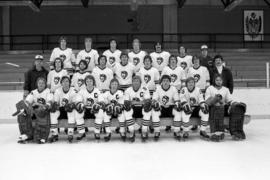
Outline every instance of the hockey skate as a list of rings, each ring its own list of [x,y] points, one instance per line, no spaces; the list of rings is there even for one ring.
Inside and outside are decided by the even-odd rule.
[[[104,139],[106,143],[107,142],[110,141],[111,137],[111,133],[108,133],[108,135],[107,133],[105,137],[104,135]]]
[[[58,141],[58,135],[52,135],[48,140],[49,143],[52,143]]]
[[[181,136],[180,132],[174,132],[174,138],[179,141],[180,141],[182,137]]]
[[[120,133],[120,136],[123,142],[127,141],[126,140],[126,134],[124,133]]]
[[[79,135],[76,139],[79,141],[86,137],[86,133],[81,133],[83,134],[79,134]]]
[[[160,136],[160,132],[155,132],[154,135],[154,140],[157,141],[158,141]]]
[[[183,135],[183,140],[186,141],[189,137],[189,133],[188,132],[184,132]]]
[[[200,137],[205,140],[209,140],[210,136],[204,131],[200,131]]]
[[[142,142],[146,142],[146,141],[148,138],[148,134],[144,132],[142,132],[141,135]]]
[[[133,142],[131,143],[135,142],[135,133],[133,133],[129,138],[130,142]]]
[[[71,143],[73,142],[73,135],[68,135],[68,142]]]
[[[100,134],[99,133],[95,133],[94,136],[97,141],[101,140],[100,139]]]

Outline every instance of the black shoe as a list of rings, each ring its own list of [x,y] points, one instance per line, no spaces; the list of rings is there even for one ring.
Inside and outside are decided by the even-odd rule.
[[[146,133],[141,133],[141,137],[143,143],[144,142],[148,139],[148,134]]]
[[[135,133],[130,137],[129,138],[130,142],[133,142],[131,143],[135,142]]]
[[[188,139],[189,137],[189,133],[188,132],[184,132],[183,135],[183,139],[184,141]]]
[[[127,141],[126,140],[126,134],[125,133],[123,134],[120,133],[120,136],[123,142]]]
[[[110,133],[104,137],[105,142],[106,142],[110,141],[111,137],[111,133]]]
[[[149,131],[152,135],[154,133],[154,129],[153,126],[149,126]]]
[[[115,132],[115,133],[119,134],[120,132],[120,127],[116,127]]]
[[[82,133],[84,134],[79,134],[79,135],[76,139],[79,141],[86,137],[86,133]]]
[[[165,130],[168,134],[171,130],[171,126],[166,126]]]
[[[211,141],[215,142],[219,142],[220,140],[219,135],[213,134],[210,138]]]
[[[22,144],[26,144],[27,141],[25,140],[18,140],[17,143]]]
[[[197,127],[199,126],[196,125],[192,126],[191,130],[194,131],[195,131],[199,128]]]
[[[242,137],[240,133],[236,132],[232,133],[232,139],[236,141],[242,140]]]
[[[204,131],[200,131],[200,135],[203,139],[207,139],[207,140],[211,137]]]
[[[155,132],[154,135],[154,140],[157,141],[158,141],[160,136],[160,132]]]
[[[73,135],[68,135],[68,142],[71,143],[72,143],[73,139]]]
[[[48,140],[49,143],[52,143],[58,141],[58,135],[52,135]]]
[[[100,134],[99,133],[95,133],[94,136],[96,140],[100,140]]]
[[[180,132],[174,132],[174,138],[179,141],[181,140],[181,136]]]

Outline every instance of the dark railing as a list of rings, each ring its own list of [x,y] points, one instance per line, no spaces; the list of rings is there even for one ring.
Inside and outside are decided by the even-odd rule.
[[[142,41],[143,48],[148,49],[152,49],[155,42],[159,41],[167,47],[176,49],[180,43],[190,48],[198,48],[202,44],[207,44],[210,48],[214,49],[227,48],[270,48],[270,34],[265,34],[259,35],[260,41],[245,41],[244,38],[245,34],[226,34],[222,33],[208,34],[202,33],[198,34],[190,33],[179,34],[167,33],[142,33],[138,34],[132,33],[114,33],[110,34],[45,34],[41,34],[31,35],[27,34],[21,35],[11,35],[7,36],[3,35],[0,36],[0,50],[40,50],[44,51],[46,50],[50,50],[58,44],[58,38],[62,35],[67,36],[69,46],[75,49],[82,49],[84,45],[83,46],[84,38],[87,36],[93,37],[94,47],[101,50],[108,48],[108,41],[112,38],[116,38],[118,42],[119,48],[123,49],[127,48],[131,48],[131,43],[133,38],[137,37]]]

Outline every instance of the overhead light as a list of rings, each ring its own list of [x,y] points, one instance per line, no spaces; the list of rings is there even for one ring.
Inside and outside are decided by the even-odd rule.
[[[234,0],[232,1],[225,7],[224,11],[228,12],[229,11],[230,11],[240,4],[243,0]]]

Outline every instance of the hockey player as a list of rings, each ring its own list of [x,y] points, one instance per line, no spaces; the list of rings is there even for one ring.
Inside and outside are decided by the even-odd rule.
[[[125,91],[124,104],[124,113],[126,121],[126,126],[127,124],[130,133],[129,138],[131,142],[135,142],[135,133],[134,128],[135,122],[134,118],[142,118],[142,132],[141,137],[143,142],[144,141],[148,138],[148,132],[147,134],[149,123],[150,123],[151,113],[151,102],[149,90],[145,87],[142,87],[142,82],[140,77],[135,75],[132,79],[132,87],[130,87]]]
[[[61,85],[60,81],[63,76],[67,76],[68,74],[66,70],[64,68],[63,70],[63,65],[64,65],[62,60],[60,58],[56,58],[54,61],[53,66],[54,64],[54,70],[50,71],[47,77],[47,87],[50,89],[51,93],[54,93],[56,89],[59,89],[57,88],[61,87]]]
[[[117,49],[117,43],[115,39],[112,39],[109,41],[110,45],[109,49],[103,52],[103,55],[106,56],[107,60],[108,60],[107,63],[107,67],[111,69],[114,67],[115,63],[119,63],[120,61],[120,59],[121,51]]]
[[[85,45],[85,49],[80,51],[77,56],[76,61],[76,71],[79,71],[79,64],[81,60],[85,60],[86,61],[88,66],[87,67],[86,71],[90,72],[91,73],[93,69],[96,65],[98,60],[99,55],[97,51],[98,50],[92,49],[92,38],[88,37],[86,37],[84,41]]]
[[[152,60],[151,56],[147,55],[146,55],[143,60],[144,66],[140,68],[139,72],[136,74],[139,75],[141,77],[142,81],[142,86],[148,88],[148,89],[152,95],[156,88],[156,85],[157,83],[158,85],[160,76],[158,70],[156,68],[152,67]]]
[[[99,90],[95,87],[96,83],[95,78],[91,75],[89,75],[85,77],[85,83],[86,87],[85,89],[81,89],[78,93],[75,100],[76,104],[76,119],[77,127],[79,134],[79,135],[76,140],[80,140],[86,137],[85,130],[84,118],[85,119],[95,119],[95,129],[94,131],[96,140],[100,140],[100,129],[103,122],[104,112],[103,110],[104,106],[104,101],[102,96]]]
[[[180,66],[185,70],[186,74],[191,66],[192,68],[193,63],[192,61],[192,57],[191,55],[187,55],[186,52],[186,48],[184,46],[180,46],[179,49],[179,56],[177,58],[178,62],[178,66]]]
[[[174,137],[179,140],[181,139],[180,131],[181,121],[180,105],[179,96],[177,90],[174,86],[170,85],[171,83],[171,77],[168,75],[163,75],[160,81],[161,85],[156,87],[157,88],[153,95],[152,106],[153,107],[152,112],[152,120],[154,128],[154,139],[158,141],[160,134],[160,118],[165,117],[173,117]]]
[[[135,73],[135,68],[132,64],[128,62],[128,55],[126,53],[122,53],[120,57],[120,63],[116,63],[116,64],[113,69],[116,79],[119,81],[120,85],[120,87],[119,88],[124,91],[126,89],[131,86],[132,82],[132,77]]]
[[[177,66],[177,60],[176,56],[172,55],[171,55],[169,59],[169,64],[163,70],[161,76],[164,75],[169,75],[171,78],[171,85],[175,86],[178,91],[186,84],[184,83],[186,78],[185,72],[182,67]]]
[[[187,77],[193,77],[195,79],[196,87],[197,87],[203,92],[201,93],[205,93],[205,91],[210,85],[210,77],[208,69],[205,67],[200,65],[200,61],[199,57],[195,55],[193,58],[192,63],[193,61],[193,67],[191,67],[189,68]]]
[[[210,139],[214,141],[219,141],[224,139],[224,116],[230,116],[229,127],[230,133],[234,140],[242,140],[246,138],[245,134],[243,130],[244,116],[246,110],[246,106],[244,103],[240,102],[233,101],[229,89],[222,85],[223,81],[221,75],[217,74],[214,78],[214,85],[211,85],[206,91],[205,96],[206,102],[210,107],[209,117],[210,129],[212,134]]]
[[[61,58],[61,59],[64,63],[64,69],[66,69],[70,76],[71,74],[72,76],[74,69],[75,71],[75,60],[76,62],[75,55],[73,53],[71,48],[67,48],[67,41],[66,37],[61,36],[59,40],[60,46],[53,49],[50,59],[50,69],[53,70],[54,66],[54,60],[57,58]]]
[[[133,48],[132,51],[128,53],[129,59],[129,60],[135,67],[135,72],[139,71],[139,70],[143,65],[143,60],[146,54],[147,56],[147,53],[139,48],[141,48],[141,45],[139,39],[135,38],[137,39],[134,39],[132,44]]]
[[[71,86],[74,87],[74,88],[77,93],[80,89],[85,88],[85,85],[84,80],[86,76],[90,75],[90,73],[84,70],[86,70],[88,66],[88,65],[86,61],[85,60],[81,60],[79,64],[79,72],[77,72],[73,75],[71,83]]]
[[[183,122],[183,129],[184,133],[183,134],[183,138],[184,140],[188,138],[189,136],[189,131],[191,127],[190,121],[190,117],[200,117],[201,121],[200,132],[201,137],[208,139],[209,135],[206,133],[206,129],[208,124],[209,114],[209,108],[207,104],[205,103],[203,95],[200,89],[201,88],[196,87],[195,84],[196,79],[192,77],[188,77],[186,81],[186,87],[182,88],[181,92],[180,93],[180,99],[183,109],[183,111],[181,111],[181,115]]]
[[[154,67],[159,71],[160,75],[164,67],[168,65],[168,61],[171,54],[169,52],[162,50],[162,46],[160,42],[157,42],[155,45],[155,52],[150,53],[150,55],[153,61],[153,67]]]
[[[104,120],[106,132],[107,134],[104,139],[106,140],[104,141],[109,141],[111,136],[111,132],[110,125],[111,118],[118,118],[119,123],[120,127],[119,132],[121,137],[124,142],[126,138],[125,125],[125,118],[123,112],[124,100],[124,96],[123,91],[119,90],[119,83],[117,79],[112,79],[109,86],[110,88],[110,90],[105,92],[103,95],[105,106]]]
[[[96,66],[93,70],[92,74],[94,77],[96,81],[96,87],[102,92],[108,91],[109,89],[109,85],[112,78],[113,80],[113,72],[110,68],[106,67],[107,61],[107,60],[106,56],[102,55],[98,58],[98,66]]]
[[[63,117],[67,116],[68,122],[68,141],[71,142],[73,141],[74,128],[75,124],[75,98],[76,94],[75,90],[71,86],[71,81],[69,77],[67,76],[63,76],[60,82],[62,87],[57,89],[54,94],[53,102],[50,115],[51,117],[51,135],[49,139],[49,142],[53,142],[58,141],[58,118],[60,119]]]

